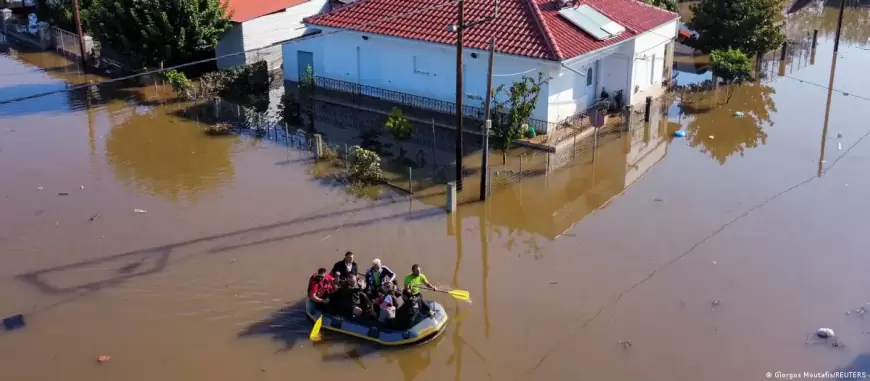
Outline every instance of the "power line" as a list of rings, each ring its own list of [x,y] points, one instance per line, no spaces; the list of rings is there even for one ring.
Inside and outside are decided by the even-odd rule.
[[[851,93],[841,90],[834,88],[829,88],[828,86],[816,83],[798,78],[788,75],[784,75],[784,77],[799,81],[799,82],[804,83],[821,88],[825,90],[831,90],[831,91],[843,94],[845,96],[852,96],[866,101],[870,101],[870,97],[866,97],[864,96]]]
[[[259,51],[277,46],[283,46],[284,43],[293,42],[298,42],[306,40],[354,30],[368,26],[386,22],[454,4],[458,0],[449,0],[444,2],[398,14],[385,17],[371,21],[352,25],[344,28],[331,31],[308,34],[295,39],[284,41],[277,43],[254,49],[242,51],[177,65],[166,68],[147,71],[131,75],[106,80],[98,82],[68,87],[63,89],[33,94],[31,95],[0,100],[0,105],[12,103],[26,100],[39,98],[55,94],[74,91],[115,82],[123,81],[147,75],[183,68],[214,61],[224,58],[232,57]],[[297,28],[296,30],[305,28]]]

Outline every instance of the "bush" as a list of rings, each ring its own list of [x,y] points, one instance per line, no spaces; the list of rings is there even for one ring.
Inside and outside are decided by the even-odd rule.
[[[162,75],[171,86],[177,97],[183,99],[193,99],[193,83],[188,79],[184,73],[173,70],[162,73]]]
[[[219,124],[211,125],[205,127],[205,133],[209,135],[216,136],[230,135],[232,132],[232,126],[227,123],[217,123]]]
[[[269,90],[273,79],[269,73],[266,61],[259,61],[250,65],[238,66],[228,69],[204,74],[201,79],[203,90],[206,96],[219,95],[229,100],[248,105],[254,105],[258,112],[264,112],[268,107]]]
[[[331,162],[335,163],[339,161],[338,147],[329,146],[328,144],[324,144],[322,148],[321,157],[317,160],[325,162]]]
[[[377,153],[362,148],[358,146],[351,147],[349,155],[349,171],[351,175],[361,181],[372,183],[376,182],[382,177],[381,164],[381,159]]]

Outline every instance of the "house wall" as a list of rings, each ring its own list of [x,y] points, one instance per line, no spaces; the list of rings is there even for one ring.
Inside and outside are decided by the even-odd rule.
[[[215,49],[215,53],[217,57],[221,57],[230,54],[244,51],[244,45],[242,37],[242,24],[234,23],[231,29],[225,33],[219,41]],[[218,58],[216,64],[219,69],[224,69],[243,64],[245,63],[245,57],[242,55],[237,55],[228,57]]]
[[[245,62],[250,63],[260,60],[266,60],[269,64],[270,69],[278,68],[282,60],[282,49],[280,45],[264,49],[259,49],[278,43],[301,36],[306,32],[305,24],[301,23],[303,19],[322,12],[328,9],[329,0],[310,0],[307,2],[284,10],[284,11],[259,17],[234,26],[221,40],[218,45],[218,55],[258,49],[258,51],[245,53],[246,58],[241,55],[232,59],[218,60],[218,68],[225,68],[237,65]]]
[[[602,89],[606,89],[612,96],[617,90],[626,90],[629,86],[629,65],[634,49],[634,43],[632,39],[618,44],[571,60],[567,60],[552,77],[549,89],[549,117],[551,121],[559,121],[584,111],[593,104],[599,98]],[[592,82],[591,89],[587,84],[587,75],[592,68]]]
[[[455,102],[455,87],[456,49],[452,46],[349,31],[340,33],[327,34],[335,29],[321,28],[324,34],[320,37],[287,42],[283,47],[284,77],[286,81],[298,81],[297,55],[299,51],[311,52],[313,57],[313,69],[315,76],[324,77],[451,102]],[[494,87],[501,85],[507,87],[524,76],[537,77],[538,72],[550,73],[559,64],[510,55],[497,54],[494,64]],[[484,96],[486,91],[487,71],[487,51],[465,48],[464,53],[464,80],[465,104],[480,107],[482,102],[470,98]],[[548,120],[547,99],[548,89],[546,84],[532,118]]]
[[[678,26],[677,21],[675,20],[647,32],[634,39],[634,53],[631,89],[629,103],[636,103],[641,102],[637,93],[648,93],[648,90],[661,86],[664,78],[664,68],[666,60],[666,45],[677,37]]]

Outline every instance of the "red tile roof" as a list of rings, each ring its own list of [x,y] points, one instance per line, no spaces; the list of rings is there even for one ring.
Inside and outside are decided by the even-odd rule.
[[[263,16],[307,2],[309,0],[225,0],[228,6],[228,11],[233,12],[232,17],[232,21],[240,23],[252,20],[259,17]]]
[[[625,27],[626,31],[618,37],[604,41],[599,41],[557,14],[561,6],[557,0],[500,0],[498,19],[465,31],[464,44],[468,48],[487,49],[489,36],[497,37],[497,50],[502,53],[559,61],[575,57],[631,38],[678,18],[677,14],[633,0],[580,0],[575,5],[587,4]],[[424,11],[413,11],[436,6],[440,3],[432,0],[361,0],[344,7],[308,18],[306,23],[327,27],[352,29],[364,32],[445,44],[455,44],[455,33],[446,30],[448,24],[456,24],[456,3],[448,3],[444,6]],[[491,15],[492,10],[492,0],[465,0],[465,22]],[[397,16],[408,13],[412,14],[380,22],[375,22],[391,15]]]

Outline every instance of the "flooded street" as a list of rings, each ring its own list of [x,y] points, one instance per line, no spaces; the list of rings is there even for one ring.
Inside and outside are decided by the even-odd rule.
[[[61,93],[0,106],[0,318],[24,313],[27,326],[0,334],[0,366],[4,380],[285,380],[299,377],[365,380],[764,380],[766,372],[870,371],[870,324],[857,309],[870,303],[870,259],[866,258],[870,151],[870,79],[865,67],[870,60],[870,7],[848,8],[836,66],[831,64],[837,9],[811,6],[788,20],[789,37],[802,38],[819,28],[817,55],[761,81],[738,88],[726,104],[725,92],[682,94],[667,108],[667,122],[603,137],[600,148],[559,171],[496,189],[488,202],[463,205],[455,216],[444,214],[442,201],[387,192],[377,202],[358,198],[312,177],[311,153],[248,137],[208,137],[197,123],[179,113],[183,105],[164,101],[172,90],[150,86]],[[329,333],[315,346],[307,339],[311,326],[300,306],[307,278],[317,267],[332,265],[347,250],[354,251],[361,268],[376,256],[403,275],[416,262],[433,283],[471,291],[473,304],[459,303],[442,294],[427,295],[443,304],[452,318],[446,332],[428,345],[385,350]],[[0,100],[102,80],[79,74],[72,62],[51,53],[12,52],[0,56]],[[820,327],[833,328],[843,345],[835,348],[812,334]],[[833,65],[836,69],[831,96],[827,90]],[[687,130],[686,138],[671,137],[680,127]],[[113,357],[108,363],[95,362],[100,354]]]

